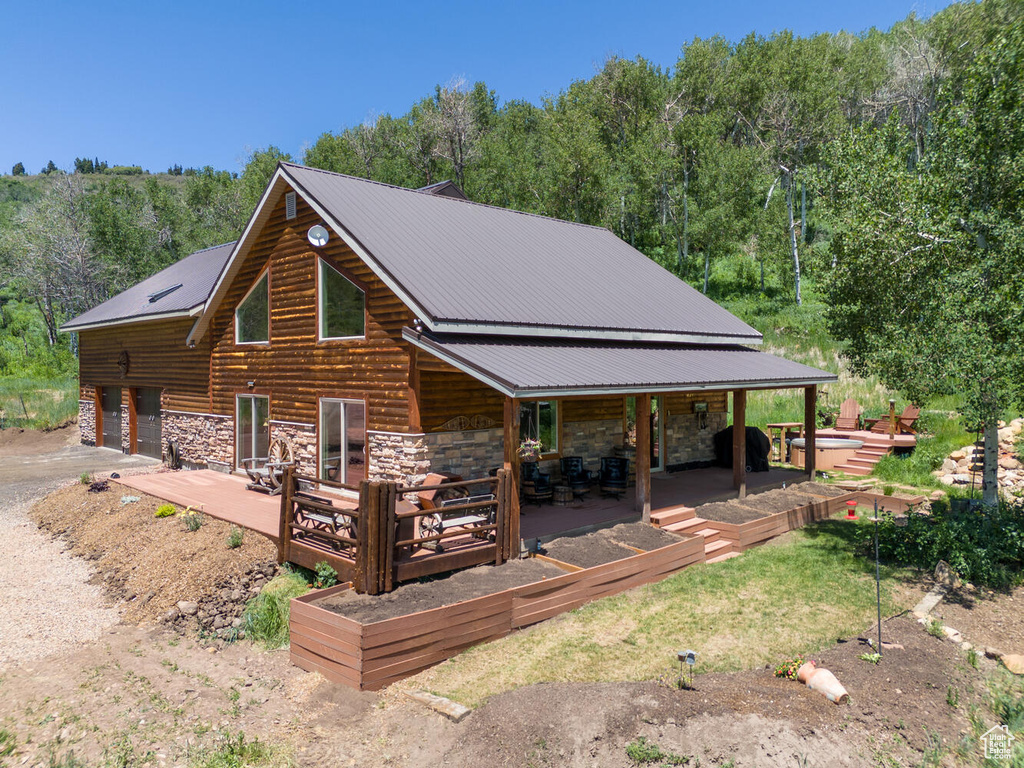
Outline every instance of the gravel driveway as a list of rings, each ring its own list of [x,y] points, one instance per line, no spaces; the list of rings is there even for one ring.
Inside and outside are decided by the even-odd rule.
[[[110,605],[101,588],[87,583],[92,573],[87,563],[64,552],[62,544],[39,530],[28,516],[28,510],[36,500],[85,472],[109,472],[157,465],[155,460],[137,456],[129,457],[108,449],[74,445],[48,453],[0,456],[0,613],[5,617],[0,623],[0,671],[12,663],[41,658],[69,650],[81,643],[94,640],[106,629],[118,621],[118,611]]]

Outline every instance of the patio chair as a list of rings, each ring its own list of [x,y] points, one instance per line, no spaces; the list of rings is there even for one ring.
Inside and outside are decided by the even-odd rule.
[[[269,444],[268,457],[244,459],[240,462],[250,481],[246,486],[247,490],[252,490],[273,495],[280,495],[282,488],[282,483],[285,467],[294,466],[294,458],[290,444],[280,438],[276,438]]]
[[[554,491],[550,474],[540,472],[538,462],[521,462],[522,493],[525,500],[541,506],[542,502],[552,500]]]
[[[861,414],[862,410],[858,402],[854,398],[849,398],[841,404],[839,415],[836,420],[835,425],[835,430],[855,431],[861,429]]]
[[[618,500],[626,491],[628,484],[628,473],[629,459],[622,457],[602,457],[599,475],[599,487],[603,497],[613,497]]]
[[[562,483],[570,488],[574,497],[581,500],[589,490],[595,479],[594,473],[584,468],[583,458],[579,456],[570,456],[560,458],[560,467]]]
[[[907,405],[902,414],[897,417],[895,434],[910,434],[917,435],[917,430],[915,424],[919,417],[921,409],[913,405]],[[878,434],[888,434],[890,427],[890,421],[888,416],[875,419],[866,419],[865,422],[869,427],[871,432]]]

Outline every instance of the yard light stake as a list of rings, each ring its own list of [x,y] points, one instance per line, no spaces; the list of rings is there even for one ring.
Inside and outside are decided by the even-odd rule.
[[[881,618],[880,583],[879,562],[878,503],[877,499],[874,500],[874,526],[876,573],[876,592],[877,614],[878,640],[878,646],[877,651],[880,655],[882,651]]]
[[[696,661],[697,654],[694,650],[677,651],[677,657],[680,665],[679,680],[679,687],[683,688],[683,664],[685,663],[689,669],[687,688],[692,687],[693,671]]]

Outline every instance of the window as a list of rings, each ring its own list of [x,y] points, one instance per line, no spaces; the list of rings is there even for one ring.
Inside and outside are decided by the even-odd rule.
[[[532,401],[520,403],[520,440],[535,439],[541,442],[543,453],[554,453],[558,451],[558,418],[556,401]]]
[[[269,451],[269,398],[264,396],[238,395],[237,400],[237,449],[236,454],[238,465],[242,467],[242,462],[247,459],[265,459]]]
[[[319,263],[319,339],[331,339],[360,337],[364,336],[365,308],[364,292],[338,271],[321,259]]]
[[[236,343],[269,343],[269,273],[264,273],[249,292],[238,305],[235,314],[235,329]]]
[[[364,402],[323,398],[320,402],[320,479],[355,485],[366,478],[366,466],[365,407]]]

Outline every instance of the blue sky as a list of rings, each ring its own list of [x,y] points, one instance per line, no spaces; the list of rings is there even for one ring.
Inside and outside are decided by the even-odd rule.
[[[909,0],[739,0],[655,2],[629,0],[477,2],[454,0],[442,3],[390,1],[371,3],[327,2],[194,2],[190,0],[55,3],[0,0],[0,172],[7,173],[19,160],[33,174],[50,160],[68,169],[76,156],[96,156],[113,164],[137,164],[156,172],[175,164],[239,170],[248,150],[274,144],[296,157],[323,132],[361,123],[376,113],[402,114],[415,102],[456,77],[485,81],[501,100],[524,99],[537,103],[577,79],[590,78],[608,56],[644,57],[665,68],[674,65],[684,41],[719,34],[734,42],[753,31],[766,35],[788,28],[799,34],[886,28],[913,12],[926,17],[949,4],[947,0],[926,3]]]

